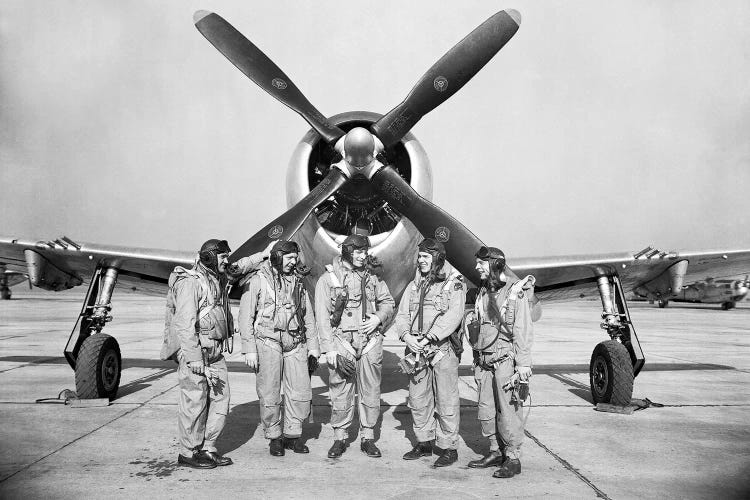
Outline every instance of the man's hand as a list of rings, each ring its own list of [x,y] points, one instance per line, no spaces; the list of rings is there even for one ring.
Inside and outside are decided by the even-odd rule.
[[[526,382],[528,381],[532,374],[532,372],[531,367],[527,366],[518,366],[517,368],[516,366],[516,371],[520,377],[521,381]]]
[[[371,333],[380,325],[381,321],[379,317],[374,314],[370,314],[368,318],[364,323],[360,325],[359,332],[368,335]]]
[[[317,359],[320,357],[320,353],[319,350],[313,349],[309,350],[308,351],[308,355],[313,356]]]
[[[337,368],[337,354],[339,354],[335,351],[329,351],[325,353],[326,357],[326,360],[330,368],[335,369]]]
[[[245,356],[245,363],[253,372],[257,372],[259,366],[258,357],[258,353],[246,353]]]
[[[404,337],[404,341],[410,350],[415,353],[422,352],[424,347],[422,345],[413,334],[406,334]]]
[[[190,369],[194,374],[203,375],[205,370],[204,365],[202,361],[191,361],[187,363]]]
[[[267,246],[261,253],[261,254],[264,259],[268,259],[270,256],[271,250],[278,240],[272,240]]]

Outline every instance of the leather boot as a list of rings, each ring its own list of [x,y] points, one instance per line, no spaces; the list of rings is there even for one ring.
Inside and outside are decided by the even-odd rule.
[[[503,456],[501,451],[497,450],[498,451],[490,451],[490,453],[479,459],[468,462],[468,467],[473,468],[486,468],[496,466],[500,466],[503,462]]]
[[[346,448],[346,444],[344,440],[335,440],[328,452],[328,458],[337,458],[341,456],[344,452]]]
[[[433,446],[432,441],[428,441],[426,442],[420,442],[415,446],[410,451],[403,455],[403,460],[415,460],[425,456],[432,456]]]
[[[458,458],[457,450],[453,449],[446,449],[433,464],[434,467],[443,467],[448,466],[456,462]]]
[[[377,458],[381,457],[381,452],[375,444],[374,439],[363,439],[361,442],[361,450],[369,457]]]
[[[511,458],[507,458],[499,468],[493,473],[493,477],[498,478],[509,478],[521,473],[521,464],[519,459]]]
[[[283,438],[279,437],[278,438],[274,438],[270,440],[269,445],[269,451],[272,456],[284,456],[285,452]]]
[[[284,438],[284,448],[291,450],[295,453],[304,454],[309,453],[309,448],[298,438]]]
[[[233,462],[231,458],[219,455],[217,452],[213,452],[205,450],[201,450],[198,454],[201,458],[203,458],[212,462],[217,466],[225,466],[233,464]]]
[[[215,463],[203,457],[199,453],[195,452],[191,456],[187,456],[180,454],[178,456],[178,464],[185,465],[193,468],[200,469],[211,469],[216,467]]]

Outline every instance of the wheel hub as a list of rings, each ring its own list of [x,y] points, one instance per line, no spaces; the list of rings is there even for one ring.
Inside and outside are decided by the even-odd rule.
[[[598,394],[604,394],[607,386],[609,377],[607,368],[605,360],[601,357],[597,357],[594,364],[593,375],[593,385]]]
[[[111,350],[106,353],[102,362],[101,373],[102,377],[101,377],[105,390],[109,391],[113,390],[117,380],[117,375],[119,372],[119,363],[115,351]]]

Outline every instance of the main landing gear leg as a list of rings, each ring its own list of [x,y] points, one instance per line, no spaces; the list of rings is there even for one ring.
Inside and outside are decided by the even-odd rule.
[[[101,333],[106,323],[112,320],[111,312],[111,297],[116,284],[118,273],[116,268],[99,266],[93,276],[77,322],[74,327],[64,351],[64,355],[75,372],[76,392],[79,398],[105,398],[114,399],[118,390],[121,373],[121,355],[118,343],[114,337]]]
[[[595,404],[602,402],[623,406],[629,405],[632,398],[634,376],[638,374],[643,366],[645,359],[632,324],[619,277],[615,276],[600,276],[597,281],[603,307],[601,328],[608,332],[610,340],[599,343],[593,351],[590,364],[590,382],[592,397]]]

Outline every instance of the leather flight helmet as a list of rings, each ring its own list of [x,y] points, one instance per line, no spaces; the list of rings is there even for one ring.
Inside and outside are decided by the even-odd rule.
[[[371,246],[368,237],[360,234],[351,234],[342,242],[342,259],[352,264],[352,254],[355,249],[367,249]]]
[[[431,238],[425,238],[418,246],[418,252],[426,252],[431,254],[433,258],[432,267],[430,272],[434,274],[440,273],[446,261],[446,250],[443,243]]]
[[[271,249],[270,256],[270,261],[271,265],[281,272],[281,269],[283,261],[283,255],[293,253],[299,253],[299,247],[295,241],[278,240]]]
[[[208,239],[201,247],[199,253],[199,260],[203,265],[205,267],[214,273],[218,273],[218,264],[217,255],[224,253],[230,253],[231,250],[226,240],[212,239]]]

